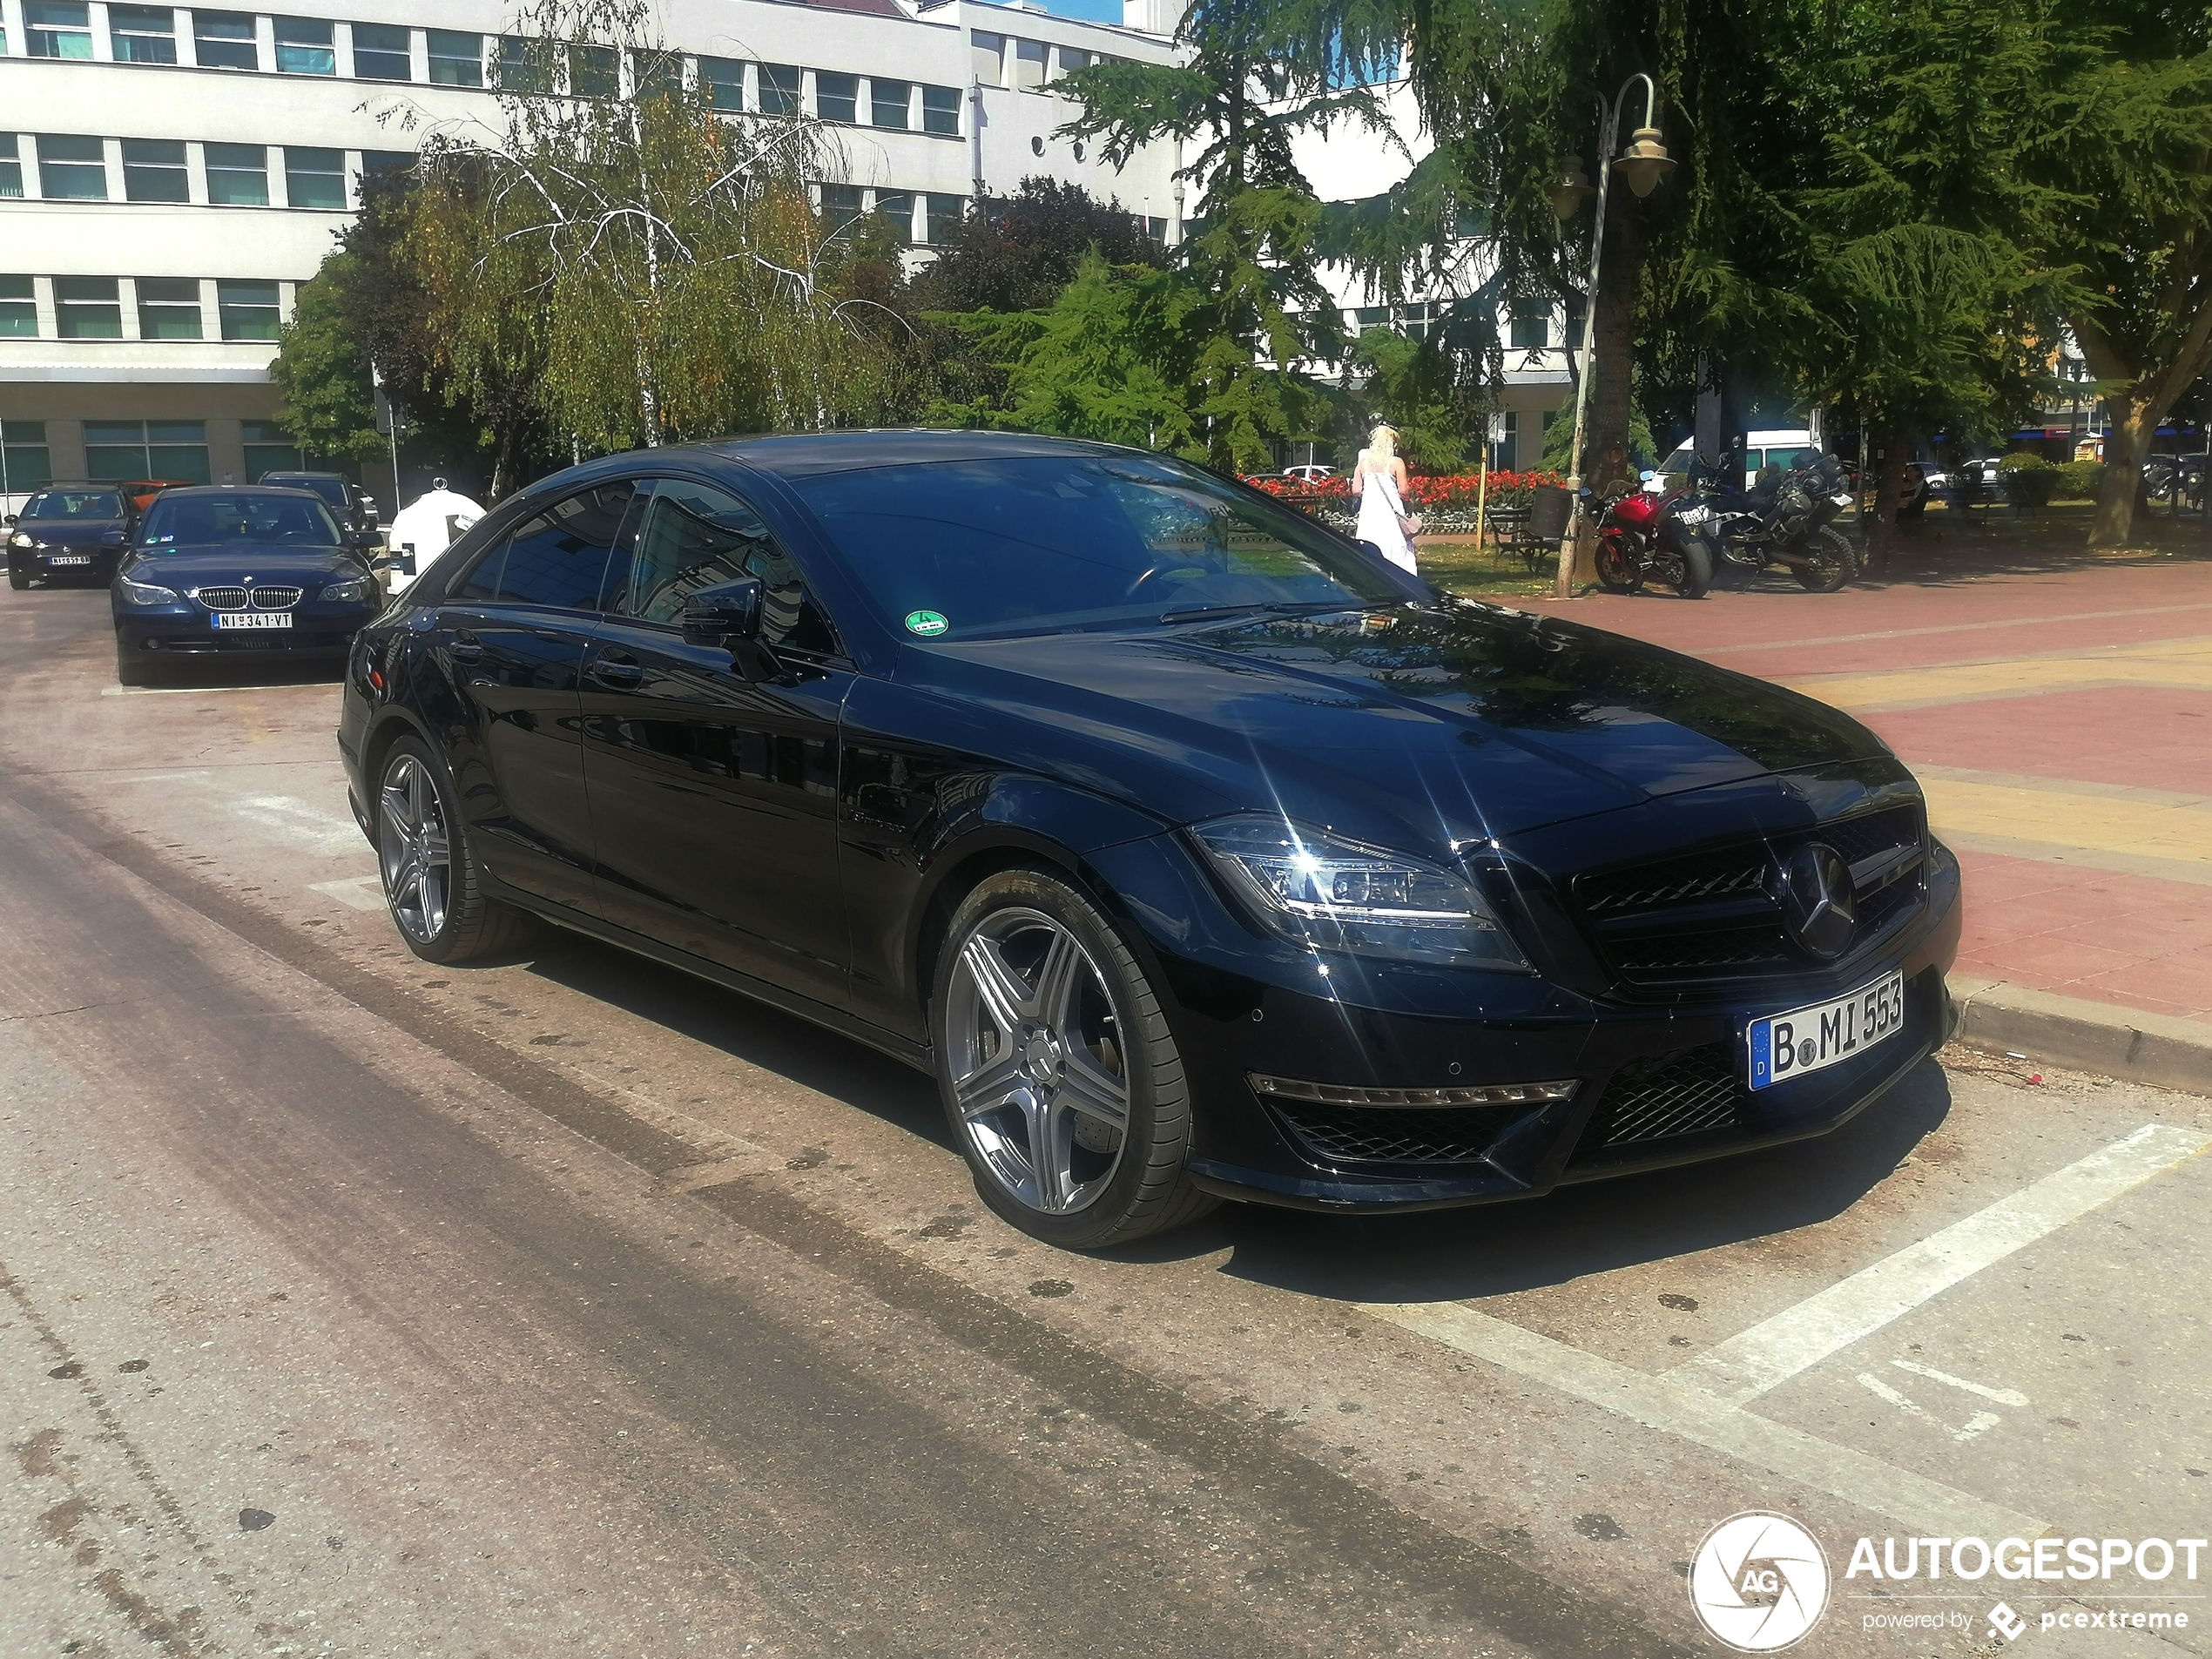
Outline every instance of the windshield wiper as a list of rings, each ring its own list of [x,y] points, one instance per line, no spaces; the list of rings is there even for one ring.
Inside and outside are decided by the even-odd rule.
[[[1190,607],[1163,611],[1157,619],[1163,624],[1176,623],[1248,614],[1284,614],[1305,611],[1325,612],[1358,608],[1356,604],[1332,602],[1252,602]]]

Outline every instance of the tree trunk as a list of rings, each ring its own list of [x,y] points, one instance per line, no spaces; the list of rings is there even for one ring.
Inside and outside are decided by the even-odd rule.
[[[1644,253],[1644,230],[1641,208],[1633,194],[1616,179],[1608,192],[1608,219],[1602,254],[1592,339],[1593,372],[1586,422],[1582,470],[1585,479],[1597,485],[1609,482],[1608,462],[1615,445],[1626,455],[1633,400],[1635,320]]]
[[[1877,475],[1877,487],[1872,522],[1866,535],[1870,566],[1878,570],[1886,566],[1898,536],[1897,515],[1901,503],[1909,436],[1901,430],[1892,430],[1881,439],[1883,455]],[[1861,456],[1862,468],[1867,458]]]
[[[2141,469],[2161,413],[2148,401],[2124,394],[2107,396],[2112,427],[2106,440],[2103,468],[2098,503],[2089,538],[2092,548],[2123,548],[2130,543],[2134,517],[2143,492]]]

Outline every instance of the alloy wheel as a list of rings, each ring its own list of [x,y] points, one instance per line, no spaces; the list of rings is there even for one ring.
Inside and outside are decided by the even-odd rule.
[[[426,945],[435,941],[445,926],[451,894],[450,838],[442,801],[426,765],[414,754],[402,753],[388,766],[380,792],[380,863],[388,903],[395,921],[412,941]]]
[[[1058,1215],[1080,1211],[1097,1198],[1119,1167],[1128,1131],[1130,1091],[1123,1027],[1106,980],[1086,948],[1063,924],[1035,909],[1011,907],[989,913],[961,941],[948,988],[948,1058],[956,1117],[984,1169],[1006,1193],[1030,1211]]]

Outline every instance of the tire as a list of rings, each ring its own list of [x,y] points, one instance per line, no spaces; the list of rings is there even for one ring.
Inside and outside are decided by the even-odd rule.
[[[461,963],[507,951],[529,934],[531,918],[482,894],[481,872],[445,770],[419,740],[410,737],[398,739],[383,757],[375,797],[376,850],[388,908],[406,944],[419,958],[441,964]]]
[[[117,680],[120,685],[133,687],[152,685],[156,677],[155,665],[131,650],[118,634],[117,641]]]
[[[30,588],[31,579],[28,572],[11,563],[8,572],[10,587],[13,590],[20,591]]]
[[[1642,586],[1643,574],[1627,560],[1620,538],[1600,536],[1595,551],[1595,563],[1599,583],[1608,591],[1618,594],[1632,594]]]
[[[1696,600],[1705,597],[1712,584],[1714,573],[1714,555],[1703,538],[1692,536],[1683,538],[1679,550],[1673,556],[1676,563],[1673,583],[1679,597],[1685,599]]]
[[[1831,527],[1823,527],[1805,542],[1805,553],[1815,562],[1811,567],[1797,567],[1793,572],[1803,587],[1817,593],[1835,593],[1851,582],[1856,573],[1856,560],[1848,541]]]
[[[1140,964],[1091,901],[1060,877],[1025,867],[990,875],[965,897],[951,920],[935,972],[929,1021],[941,1094],[949,1124],[984,1203],[1014,1227],[1061,1249],[1089,1250],[1127,1243],[1197,1220],[1219,1201],[1193,1186],[1183,1169],[1192,1142],[1193,1117],[1187,1080],[1172,1036]]]

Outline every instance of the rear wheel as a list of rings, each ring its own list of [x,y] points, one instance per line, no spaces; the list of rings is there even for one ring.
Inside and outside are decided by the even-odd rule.
[[[1190,1092],[1173,1037],[1140,965],[1096,907],[1066,881],[1041,871],[1016,869],[989,876],[965,898],[952,920],[936,973],[930,1021],[941,1097],[951,1127],[985,1203],[1016,1228],[1061,1248],[1091,1249],[1128,1242],[1195,1220],[1218,1202],[1191,1184],[1183,1169],[1193,1137]]]
[[[1810,563],[1795,569],[1797,580],[1808,590],[1821,593],[1834,593],[1847,584],[1856,573],[1856,560],[1847,539],[1831,527],[1824,526],[1809,537],[1803,550]]]
[[[386,754],[376,799],[376,844],[384,892],[392,918],[412,952],[426,960],[442,963],[461,962],[506,950],[528,934],[529,917],[482,894],[481,871],[443,769],[419,740],[403,737]]]
[[[1615,536],[1601,536],[1595,553],[1595,569],[1600,583],[1608,591],[1622,594],[1633,593],[1642,586],[1642,575],[1628,556],[1622,537]]]

